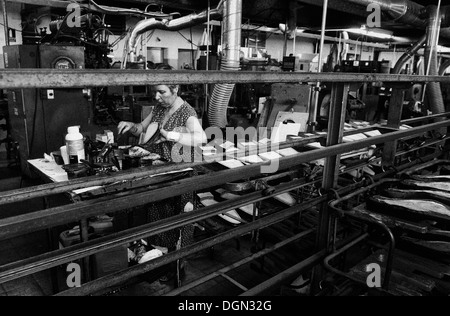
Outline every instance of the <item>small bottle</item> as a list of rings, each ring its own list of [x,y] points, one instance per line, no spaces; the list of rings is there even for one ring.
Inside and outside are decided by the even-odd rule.
[[[70,164],[78,164],[81,160],[85,160],[84,138],[80,131],[80,126],[73,126],[68,128],[68,133],[65,138],[66,142],[67,150],[68,155]]]

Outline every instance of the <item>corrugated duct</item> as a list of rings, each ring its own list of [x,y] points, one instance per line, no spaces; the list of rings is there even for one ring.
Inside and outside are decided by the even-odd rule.
[[[403,67],[413,56],[417,54],[418,51],[422,48],[423,48],[427,41],[427,35],[423,35],[419,40],[419,41],[412,46],[407,52],[406,51],[398,61],[395,66],[392,73],[395,74],[400,74],[401,71]]]
[[[436,6],[429,6],[427,9],[428,14],[427,39],[427,46],[425,50],[425,55],[426,69],[429,70],[428,75],[433,76],[438,76],[439,72],[439,66],[437,48],[438,40],[439,36],[438,35],[441,24],[441,17],[438,13],[438,10]],[[426,89],[427,95],[431,112],[434,114],[438,114],[445,113],[445,106],[440,82],[432,82],[427,84]],[[446,134],[446,129],[443,129],[439,132],[444,135]],[[446,118],[439,118],[435,121],[442,121]]]
[[[242,0],[225,0],[220,2],[217,8],[209,11],[209,19],[223,18],[223,49],[221,65],[221,71],[240,71],[240,65],[241,31],[242,23]],[[128,43],[128,48],[131,62],[135,60],[137,40],[140,35],[151,30],[158,29],[172,31],[176,31],[208,21],[208,10],[197,14],[193,14],[173,20],[161,20],[151,19],[140,21],[132,31]],[[209,122],[210,126],[216,126],[224,129],[228,124],[227,119],[227,110],[229,102],[235,86],[234,84],[218,84],[214,88],[210,103],[208,114]]]
[[[240,71],[240,65],[241,32],[242,22],[242,0],[226,0],[225,3],[223,23],[223,39],[222,52],[221,71]],[[226,128],[228,124],[227,115],[227,108],[235,86],[235,84],[217,84],[214,88],[211,98],[208,114],[209,124],[211,126],[222,128]]]

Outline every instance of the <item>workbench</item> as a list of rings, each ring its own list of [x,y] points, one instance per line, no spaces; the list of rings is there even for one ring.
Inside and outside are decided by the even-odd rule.
[[[178,179],[192,176],[192,168],[181,169],[149,176],[141,176],[129,181],[114,181],[110,184],[99,186],[95,186],[63,193],[58,196],[61,196],[64,204],[77,203],[94,199],[121,194],[135,190],[150,190],[149,185],[163,185],[168,182]],[[63,167],[48,159],[42,158],[27,161],[31,169],[44,183],[60,183],[69,181],[70,179]],[[122,212],[114,213],[113,224],[113,232],[129,229],[133,227],[145,224],[148,217],[143,215],[140,209],[127,209]],[[80,230],[80,239],[82,243],[89,241],[92,235],[90,229],[92,222],[88,218],[80,220],[79,224]],[[52,251],[61,247],[61,243],[60,236],[62,228],[53,228],[48,230],[50,249]],[[92,263],[89,258],[85,258],[82,263],[83,265],[83,277],[87,282],[92,280]],[[53,276],[54,288],[59,292],[64,285],[61,282],[61,271],[54,271]],[[54,206],[53,196],[45,196],[45,209]],[[64,227],[64,231],[73,227]],[[111,173],[111,178],[113,178],[114,173]],[[57,204],[62,204],[59,200]]]

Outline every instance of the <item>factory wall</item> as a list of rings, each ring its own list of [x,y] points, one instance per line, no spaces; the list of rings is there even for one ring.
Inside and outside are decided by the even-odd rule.
[[[17,38],[13,39],[10,39],[10,45],[18,45],[22,44],[22,34],[21,15],[20,13],[22,5],[17,3],[13,3],[7,2],[8,27],[16,30],[15,34]],[[0,29],[0,53],[2,57],[3,55],[3,48],[6,44],[4,28],[3,13],[0,7],[0,16],[1,14],[0,21],[1,26]],[[0,60],[0,68],[4,68],[4,61],[3,57]]]
[[[155,62],[165,62],[177,69],[180,68],[179,57],[181,51],[195,51],[195,59],[198,59],[198,46],[203,44],[202,39],[207,27],[203,24],[195,27],[177,32],[172,32],[160,30],[146,33],[141,40],[139,47],[138,55],[142,55],[149,60]],[[11,45],[18,45],[22,44],[22,33],[18,31],[22,29],[21,13],[22,4],[7,2],[8,19],[9,27],[17,30],[15,39],[11,41]],[[267,52],[274,60],[283,61],[284,43],[284,35],[267,33],[266,46]],[[301,53],[312,54],[316,52],[319,44],[319,40],[297,37],[295,44],[295,53]],[[123,61],[125,47],[127,36],[113,47],[113,61]],[[381,55],[379,60],[390,60],[393,66],[402,53],[386,52]],[[374,56],[372,48],[363,46],[361,60],[372,60]],[[129,29],[136,25],[141,19],[130,17],[127,21],[126,29]],[[287,55],[294,53],[294,40],[289,40],[287,44]],[[361,54],[361,46],[350,45],[350,54]],[[0,35],[0,53],[3,53],[3,47],[5,44],[4,32],[1,28]],[[324,63],[331,50],[331,44],[326,43],[324,49]],[[43,26],[50,22],[50,17],[46,16],[41,19],[39,24]],[[119,36],[110,36],[110,44],[120,37]],[[0,57],[0,67],[4,69],[4,60]],[[0,23],[3,24],[3,18],[0,16]],[[192,35],[192,44],[189,42]]]

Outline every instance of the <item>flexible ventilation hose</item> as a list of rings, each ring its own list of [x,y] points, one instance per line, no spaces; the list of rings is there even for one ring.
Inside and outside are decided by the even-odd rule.
[[[223,56],[220,71],[240,71],[240,55],[242,16],[242,0],[227,0],[225,5],[224,24],[225,25],[224,30]],[[209,125],[212,127],[226,128],[228,124],[227,113],[228,105],[235,87],[235,84],[217,84],[214,88],[211,99],[208,113]]]
[[[425,58],[426,66],[429,71],[428,75],[433,76],[438,76],[439,72],[438,56],[437,51],[437,43],[438,35],[435,34],[439,32],[440,26],[440,21],[436,19],[438,11],[436,7],[429,6],[428,9],[429,16],[427,32],[428,36],[428,43],[425,52]],[[445,113],[445,107],[440,82],[432,82],[427,84],[426,88],[427,88],[426,95],[428,98],[430,109],[433,114],[440,114]],[[446,128],[444,128],[438,131],[443,135],[447,135]],[[445,120],[445,118],[438,118],[435,122],[440,122]]]
[[[450,60],[448,60],[442,63],[440,68],[439,71],[439,76],[444,76],[446,72],[446,71],[450,66]]]
[[[430,105],[430,109],[433,114],[440,114],[445,113],[445,106],[442,93],[441,86],[439,82],[432,82],[428,83],[427,90],[427,95]],[[430,59],[431,49],[430,47],[427,47],[425,51],[425,59],[426,61],[430,60],[430,66],[430,71],[429,76],[438,76],[438,65],[437,52],[438,51],[434,50]],[[441,121],[445,120],[445,118],[441,118],[436,121]]]
[[[401,71],[403,67],[420,49],[424,46],[427,41],[427,35],[424,35],[424,36],[420,38],[418,42],[413,45],[398,61],[395,66],[393,72],[393,74],[400,74]]]

